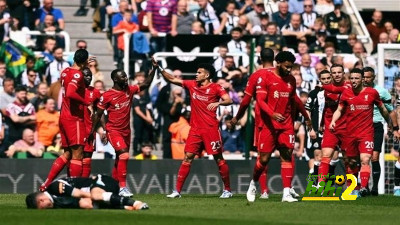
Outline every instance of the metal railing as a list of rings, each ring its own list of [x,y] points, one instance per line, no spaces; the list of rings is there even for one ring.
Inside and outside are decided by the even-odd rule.
[[[371,38],[364,22],[353,0],[348,0],[348,2],[358,22],[363,33],[363,35],[357,35],[357,38],[363,42],[361,43],[372,43],[372,39]]]

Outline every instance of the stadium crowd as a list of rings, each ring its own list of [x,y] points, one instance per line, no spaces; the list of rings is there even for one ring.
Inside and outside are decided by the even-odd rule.
[[[166,51],[166,35],[173,36],[184,34],[199,35],[230,35],[230,41],[220,44],[217,49],[219,55],[212,62],[217,74],[212,80],[225,89],[232,101],[231,105],[218,107],[216,114],[219,121],[225,157],[243,158],[246,135],[244,131],[246,124],[255,119],[254,111],[234,125],[231,121],[238,112],[250,74],[250,43],[243,41],[245,35],[257,36],[256,53],[268,47],[276,52],[289,51],[294,52],[296,60],[290,73],[296,80],[296,93],[305,106],[310,92],[321,84],[320,75],[322,71],[331,69],[333,65],[342,65],[346,81],[354,68],[377,68],[377,43],[400,43],[399,30],[378,11],[374,11],[371,23],[366,25],[373,42],[371,52],[367,51],[364,45],[357,37],[349,15],[342,11],[343,1],[339,0],[267,1],[261,0],[151,0],[121,1],[106,0],[102,2],[92,0],[90,6],[96,9],[93,18],[93,32],[107,32],[114,48],[114,65],[119,69],[123,68],[124,43],[123,33],[132,33],[135,44],[133,54],[144,62],[140,70],[131,75],[133,85],[142,85],[148,77],[151,54]],[[0,43],[14,40],[40,53],[26,58],[26,68],[17,75],[8,69],[5,62],[0,61],[0,157],[43,157],[48,152],[54,157],[62,154],[59,124],[62,96],[61,72],[74,64],[73,53],[66,57],[64,51],[65,43],[61,33],[65,28],[63,12],[57,8],[55,0],[38,0],[12,1],[0,0]],[[183,149],[189,133],[191,112],[189,91],[177,85],[158,80],[152,89],[142,90],[134,95],[132,102],[133,130],[131,156],[137,159],[157,159],[152,150],[163,150],[162,158],[184,159]],[[305,149],[312,149],[312,143],[306,130],[305,119],[300,114],[295,122],[296,138],[295,157],[310,158]],[[400,92],[399,61],[387,60],[385,64],[385,89],[390,90],[393,105]],[[90,84],[102,94],[106,91],[103,80],[106,75],[99,71],[98,62],[94,58],[88,65],[93,78]],[[108,157],[116,157],[113,147],[105,141],[103,128],[98,126],[96,150],[103,153]],[[165,69],[177,79],[184,79],[180,68]],[[83,0],[74,16],[85,16],[87,1]],[[81,39],[75,43],[77,49],[87,49],[89,42]],[[35,37],[25,34],[30,30],[36,30],[47,35]],[[262,68],[262,62],[255,60],[256,69]],[[229,53],[244,53],[244,56],[230,56]],[[251,151],[251,157],[257,157],[257,151]],[[341,39],[336,35],[347,35],[347,39]],[[279,156],[279,152],[275,152],[273,156]]]

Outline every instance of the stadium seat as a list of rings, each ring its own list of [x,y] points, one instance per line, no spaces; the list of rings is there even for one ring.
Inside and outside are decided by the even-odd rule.
[[[25,152],[16,152],[13,156],[13,158],[20,159],[27,159],[28,157],[27,158],[27,153]]]
[[[49,152],[45,152],[44,154],[43,152],[43,158],[46,159],[56,159],[57,157],[57,156]]]

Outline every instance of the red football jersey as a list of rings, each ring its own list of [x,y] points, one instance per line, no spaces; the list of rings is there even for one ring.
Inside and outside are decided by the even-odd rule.
[[[246,88],[244,92],[248,95],[252,97],[255,97],[256,93],[256,88],[257,84],[262,82],[263,79],[268,79],[268,78],[271,74],[271,72],[273,76],[273,71],[271,71],[275,68],[268,68],[264,69],[261,69],[252,74],[249,79],[247,83]],[[263,123],[260,117],[261,117],[260,109],[257,103],[256,102],[254,112],[255,110],[255,124],[260,127],[261,127]]]
[[[101,96],[100,91],[91,86],[90,86],[85,89],[85,99],[88,103],[93,105],[93,107],[94,109],[97,105]],[[87,134],[89,134],[92,126],[92,121],[91,114],[90,110],[86,107],[85,106],[84,115],[84,121]]]
[[[138,85],[133,86],[128,86],[124,91],[119,91],[114,89],[110,89],[104,93],[100,98],[100,100],[97,106],[100,109],[107,110],[108,116],[108,121],[106,125],[106,130],[110,132],[111,131],[124,132],[130,132],[130,115],[133,95],[141,91]]]
[[[342,92],[347,89],[351,89],[351,83],[347,81],[345,82],[344,82],[342,86],[336,86],[332,84],[326,85],[324,85],[325,106],[323,114],[324,116],[324,122],[325,126],[329,126],[332,120],[333,115],[336,110],[338,106],[340,97]],[[343,113],[342,117],[336,122],[336,125],[335,130],[347,129],[346,128],[346,113]]]
[[[374,104],[380,106],[383,104],[379,96],[379,93],[374,89],[370,87],[367,87],[356,96],[351,88],[344,91],[341,97],[339,105],[346,107],[346,112],[347,116],[346,120],[348,135],[356,137],[362,137],[366,135],[370,135],[374,133],[373,118],[373,114]]]
[[[79,120],[84,121],[84,104],[74,99],[68,98],[67,99],[66,95],[68,88],[72,85],[77,87],[76,93],[84,99],[85,95],[85,85],[84,81],[83,76],[80,70],[78,70],[68,67],[62,71],[61,75],[62,95],[62,103],[60,115],[60,119],[73,120]]]
[[[294,77],[290,75],[288,76],[280,77],[274,74],[268,77],[268,79],[264,79],[257,85],[256,89],[256,93],[266,93],[267,97],[266,102],[271,109],[275,112],[279,113],[286,118],[283,122],[278,122],[270,118],[265,112],[261,111],[261,117],[264,123],[269,126],[272,125],[276,129],[283,129],[281,130],[293,129],[293,125],[292,110],[296,110],[295,109],[296,82]]]
[[[206,108],[211,103],[219,102],[222,96],[228,94],[223,87],[215,83],[211,83],[206,86],[198,86],[196,81],[192,80],[188,81],[184,80],[183,83],[183,87],[189,90],[190,94],[191,114],[190,123],[191,127],[200,128],[218,127],[219,123],[216,117],[216,112],[217,108],[211,111]]]

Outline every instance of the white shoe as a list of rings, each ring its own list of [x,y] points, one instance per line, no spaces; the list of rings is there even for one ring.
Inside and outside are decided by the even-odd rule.
[[[174,190],[170,195],[167,195],[167,198],[181,198],[181,197],[180,193]]]
[[[268,199],[269,197],[268,193],[266,192],[265,192],[261,194],[260,199]]]
[[[248,201],[250,202],[254,202],[255,201],[257,188],[256,187],[256,182],[255,182],[252,180],[251,179],[249,186],[246,196]]]
[[[301,197],[300,196],[297,192],[296,194],[296,191],[293,189],[295,188],[290,188],[290,194],[295,198]]]
[[[295,202],[299,201],[290,194],[286,194],[288,195],[283,195],[282,200],[282,202]]]
[[[233,195],[230,191],[226,190],[225,189],[219,198],[224,198],[222,199],[231,198]]]
[[[119,195],[119,196],[128,197],[132,197],[133,195],[129,190],[127,187],[122,187],[124,188],[120,188]]]

